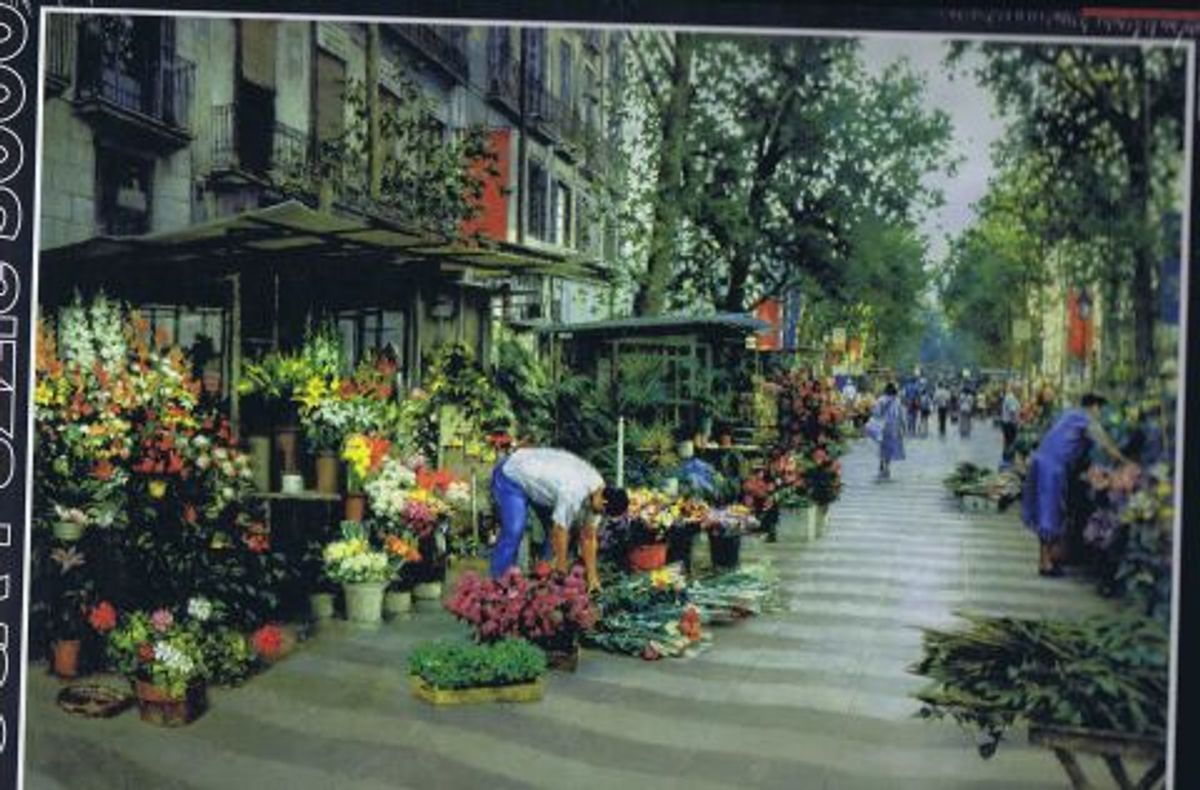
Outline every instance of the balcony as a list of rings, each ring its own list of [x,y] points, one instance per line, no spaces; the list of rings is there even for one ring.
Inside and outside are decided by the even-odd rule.
[[[597,128],[593,127],[585,130],[584,135],[582,164],[584,171],[593,177],[602,180],[608,176],[613,165],[613,146]]]
[[[127,41],[118,41],[116,34],[90,19],[79,27],[79,69],[75,100],[78,113],[94,125],[97,131],[129,147],[149,148],[160,152],[176,150],[187,145],[191,139],[189,112],[194,84],[195,64],[174,55],[163,46],[156,46],[151,57],[141,57],[147,48],[133,54]]]
[[[451,77],[463,83],[467,82],[469,75],[469,67],[465,47],[465,29],[421,24],[392,24],[388,27],[435,65],[441,68]]]
[[[276,123],[268,128],[239,123],[238,106],[232,103],[213,107],[211,127],[212,151],[208,167],[209,175],[219,180],[248,179],[275,183],[312,181],[313,161],[311,141],[305,132],[282,123]]]
[[[74,27],[78,17],[62,14],[47,14],[45,87],[48,96],[56,96],[61,94],[71,82],[76,55]]]
[[[530,81],[527,85],[527,114],[533,130],[550,140],[564,146],[563,151],[573,157],[582,143],[583,121],[577,108],[571,103],[545,89],[540,83]]]
[[[511,113],[516,114],[520,113],[520,92],[519,71],[517,62],[509,57],[499,56],[490,58],[487,89],[487,96],[488,100],[498,104]]]

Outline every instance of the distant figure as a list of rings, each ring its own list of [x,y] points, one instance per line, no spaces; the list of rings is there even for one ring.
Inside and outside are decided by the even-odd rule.
[[[1000,423],[1004,440],[1002,456],[1002,467],[1006,468],[1012,464],[1015,448],[1021,404],[1015,393],[1015,389],[1010,383],[1007,387],[1001,403],[1000,414]]]
[[[919,401],[920,415],[919,432],[922,437],[927,437],[929,434],[929,424],[933,406],[933,395],[931,390],[927,383],[923,381]]]
[[[920,408],[920,390],[919,383],[912,379],[906,386],[904,392],[904,399],[907,410],[907,432],[909,436],[916,436],[918,427],[918,423]]]
[[[893,460],[905,460],[903,441],[904,424],[904,411],[894,384],[890,383],[885,388],[884,394],[876,402],[872,411],[873,417],[881,423],[881,429],[879,434],[880,452],[879,480],[890,479],[890,465]]]
[[[970,437],[972,426],[972,419],[975,406],[975,400],[973,392],[965,387],[958,399],[958,407],[959,427],[960,437],[965,439]]]
[[[939,432],[939,436],[944,438],[946,434],[946,426],[951,397],[951,394],[944,381],[939,381],[934,393],[934,405],[937,410]]]
[[[1025,481],[1022,500],[1022,518],[1025,525],[1038,534],[1041,545],[1038,573],[1045,576],[1062,575],[1055,556],[1065,531],[1065,500],[1071,475],[1078,473],[1079,465],[1087,455],[1093,443],[1097,444],[1113,459],[1122,463],[1130,463],[1104,431],[1099,422],[1101,409],[1107,401],[1094,393],[1082,397],[1081,408],[1067,409],[1050,428],[1031,457],[1029,471]]]

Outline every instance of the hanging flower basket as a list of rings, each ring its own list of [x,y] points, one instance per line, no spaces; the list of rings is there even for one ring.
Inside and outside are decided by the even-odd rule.
[[[630,547],[627,557],[631,570],[636,571],[649,571],[663,568],[667,563],[667,556],[668,544],[664,542],[638,545]]]

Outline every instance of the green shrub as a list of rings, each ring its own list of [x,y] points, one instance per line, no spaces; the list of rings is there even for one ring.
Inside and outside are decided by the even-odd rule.
[[[435,689],[454,689],[505,686],[531,682],[542,676],[546,670],[546,658],[542,650],[523,640],[508,639],[488,645],[442,641],[419,644],[409,658],[409,671]]]

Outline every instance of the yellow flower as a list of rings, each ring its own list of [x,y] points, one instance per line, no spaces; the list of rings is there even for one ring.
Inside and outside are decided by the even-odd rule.
[[[35,389],[34,401],[37,406],[49,406],[54,400],[54,393],[51,387],[44,382],[39,382]]]
[[[150,481],[148,485],[148,492],[151,498],[156,499],[162,499],[165,495],[167,489],[167,485],[165,481],[158,479]]]
[[[328,395],[331,390],[322,377],[312,376],[306,382],[300,393],[296,395],[295,400],[299,402],[304,410],[309,410],[316,408]]]
[[[672,574],[670,570],[665,568],[651,571],[650,576],[651,583],[655,588],[660,589],[670,586],[672,583]]]

